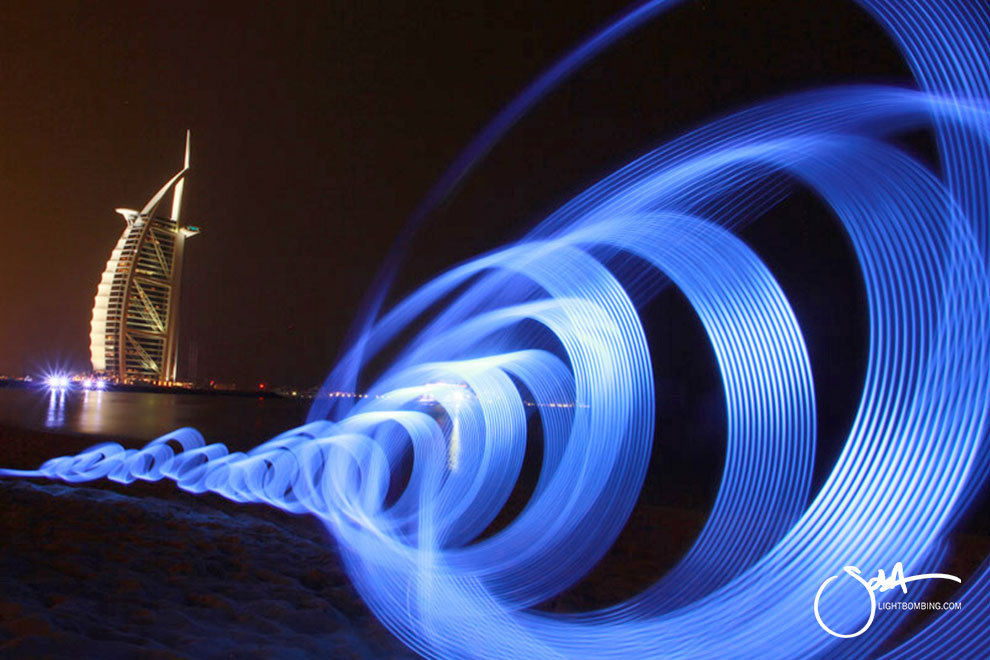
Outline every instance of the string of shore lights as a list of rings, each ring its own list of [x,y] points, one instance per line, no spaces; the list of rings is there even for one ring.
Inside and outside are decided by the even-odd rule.
[[[823,579],[850,563],[870,569],[900,561],[909,575],[934,570],[946,553],[946,536],[985,483],[990,464],[986,443],[990,364],[990,140],[990,29],[985,7],[961,0],[860,0],[899,45],[916,78],[917,88],[854,86],[822,89],[768,101],[720,119],[639,158],[567,203],[522,239],[444,272],[383,315],[378,313],[391,273],[387,265],[358,323],[352,347],[330,375],[323,391],[352,391],[362,368],[385,349],[397,356],[361,399],[317,397],[307,423],[242,454],[205,441],[194,429],[180,429],[135,450],[108,443],[47,462],[37,470],[0,470],[0,476],[86,481],[173,480],[181,489],[318,516],[337,540],[350,577],[377,617],[412,649],[430,658],[637,658],[864,657],[877,654],[908,613],[888,611],[864,634],[846,640],[822,631],[812,605]],[[644,480],[653,441],[655,396],[649,344],[634,304],[675,285],[692,304],[713,347],[723,383],[728,419],[725,468],[711,516],[689,552],[669,574],[621,605],[582,614],[551,614],[533,609],[579,581],[611,547],[633,509]],[[859,406],[843,450],[819,492],[810,492],[816,437],[814,384],[801,329],[774,275],[734,231],[753,221],[797,185],[811,190],[830,207],[852,241],[865,286],[870,324],[868,365]],[[427,196],[408,229],[413,230],[515,121],[583,62],[674,3],[655,0],[637,6],[595,34],[528,87],[471,143]],[[985,563],[954,596],[964,607],[940,615],[884,657],[980,657],[990,603],[990,564]],[[479,540],[506,503],[522,468],[526,443],[543,443],[541,474],[526,508],[501,531]],[[862,591],[834,591],[820,613],[834,631],[857,631],[867,617]],[[916,129],[932,129],[939,149],[939,172],[900,149],[891,138]],[[875,594],[878,601],[921,599],[920,588]],[[410,454],[413,458],[405,489],[390,493]],[[531,415],[539,415],[540,436],[529,437]]]

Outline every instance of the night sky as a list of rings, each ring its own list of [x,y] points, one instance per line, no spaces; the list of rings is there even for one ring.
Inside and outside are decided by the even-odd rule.
[[[87,370],[90,311],[97,281],[124,223],[114,207],[139,208],[180,166],[184,130],[192,129],[192,167],[185,189],[183,219],[204,229],[186,248],[179,377],[306,387],[317,384],[331,367],[360,301],[385,254],[422,194],[467,141],[516,91],[627,3],[546,2],[323,2],[287,3],[7,2],[0,10],[0,374],[37,373],[51,365]],[[625,162],[707,120],[771,95],[839,82],[910,82],[905,66],[881,30],[851,2],[773,0],[688,2],[606,52],[549,97],[512,130],[427,224],[408,253],[397,287],[404,293],[454,263],[519,236],[555,207]],[[813,198],[800,196],[747,237],[779,276],[807,333],[813,362],[852,365],[817,385],[856,392],[861,317],[855,272],[843,236]],[[646,323],[675,345],[701,328],[688,322],[683,333]],[[662,346],[656,349],[658,371],[666,364]]]

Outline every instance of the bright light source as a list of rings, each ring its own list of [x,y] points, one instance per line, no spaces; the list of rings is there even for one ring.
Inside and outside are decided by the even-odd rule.
[[[106,381],[102,380],[95,380],[94,385],[97,390],[102,390],[106,389]]]
[[[49,376],[46,380],[46,384],[51,388],[56,389],[63,389],[68,387],[70,382],[68,376],[58,374]]]

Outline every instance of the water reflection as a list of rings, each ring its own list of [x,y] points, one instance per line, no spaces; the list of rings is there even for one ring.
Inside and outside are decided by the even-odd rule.
[[[200,430],[209,441],[221,441],[238,450],[248,449],[280,432],[304,422],[308,405],[307,401],[212,395],[168,394],[87,390],[4,389],[0,390],[0,425],[14,427],[89,435],[101,441],[126,439],[145,442],[177,428],[191,426]]]
[[[78,418],[79,430],[87,434],[99,434],[105,431],[103,419],[103,391],[95,391],[85,390],[83,394],[81,407]]]
[[[62,388],[50,390],[47,412],[45,423],[45,427],[51,429],[61,428],[65,422],[65,413],[66,391]]]

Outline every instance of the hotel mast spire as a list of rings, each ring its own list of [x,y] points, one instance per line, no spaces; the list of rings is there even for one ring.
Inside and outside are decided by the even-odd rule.
[[[182,197],[184,185],[184,177],[176,183],[173,195],[173,199],[171,215],[171,219],[177,222],[179,221]],[[188,171],[190,164],[190,131],[187,129],[186,134],[183,172]]]

